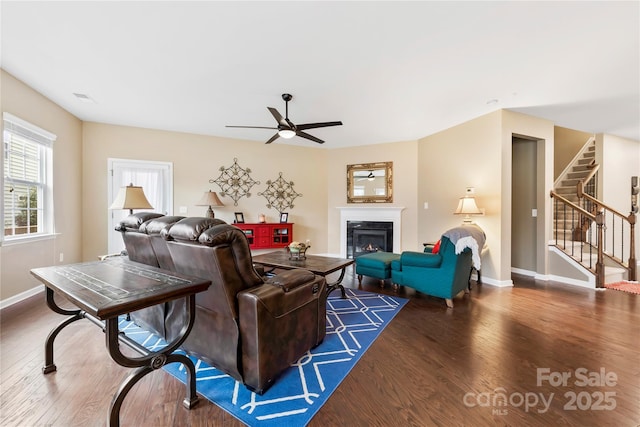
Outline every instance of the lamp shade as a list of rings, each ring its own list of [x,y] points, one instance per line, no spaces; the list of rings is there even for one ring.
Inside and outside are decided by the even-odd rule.
[[[468,215],[475,214],[482,214],[482,211],[478,208],[474,197],[467,196],[460,198],[458,206],[454,213],[455,214],[464,214]]]
[[[475,198],[470,196],[466,196],[461,198],[460,198],[458,206],[454,213],[454,214],[459,215],[465,215],[463,222],[470,223],[471,221],[470,215],[481,215],[482,211],[478,207],[476,203]]]
[[[209,191],[205,192],[201,199],[195,204],[198,206],[207,206],[209,207],[207,211],[207,216],[214,219],[214,214],[211,206],[224,206],[224,205],[219,198],[216,192]]]
[[[121,187],[115,199],[109,209],[129,209],[131,214],[133,209],[153,209],[153,208],[147,199],[145,195],[142,187],[131,184],[129,186]]]

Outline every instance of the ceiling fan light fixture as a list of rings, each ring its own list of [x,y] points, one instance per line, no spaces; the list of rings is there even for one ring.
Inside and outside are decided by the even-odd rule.
[[[281,137],[285,139],[289,139],[293,138],[296,134],[296,132],[290,129],[282,129],[278,130],[278,135]]]
[[[341,121],[309,123],[295,125],[288,117],[288,102],[292,101],[293,95],[285,93],[281,96],[285,103],[285,114],[284,118],[274,107],[266,107],[277,122],[277,127],[251,126],[227,126],[225,127],[264,129],[276,129],[277,133],[264,143],[270,144],[279,138],[290,139],[297,136],[323,145],[324,141],[316,137],[305,132],[306,130],[333,126],[343,125]]]

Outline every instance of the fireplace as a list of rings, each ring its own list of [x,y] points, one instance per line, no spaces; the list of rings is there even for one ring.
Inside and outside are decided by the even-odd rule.
[[[354,258],[368,253],[381,251],[388,252],[393,252],[393,222],[381,221],[347,221],[347,258]]]
[[[393,206],[359,206],[338,207],[340,218],[340,234],[339,238],[340,248],[340,257],[345,258],[352,257],[352,247],[348,252],[347,247],[347,223],[358,221],[381,222],[388,222],[392,223],[392,237],[387,236],[387,245],[389,245],[388,252],[400,253],[402,250],[401,240],[402,230],[401,224],[403,207]]]

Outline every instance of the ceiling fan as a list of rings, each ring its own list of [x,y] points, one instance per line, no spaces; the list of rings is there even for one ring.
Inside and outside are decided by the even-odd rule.
[[[375,175],[373,174],[373,170],[369,170],[369,171],[368,175],[360,175],[356,173],[357,181],[367,180],[372,181],[375,179]]]
[[[268,145],[280,137],[287,139],[297,136],[322,144],[324,141],[303,131],[309,129],[334,126],[342,125],[342,121],[311,123],[296,125],[288,119],[288,102],[292,100],[293,96],[286,93],[282,94],[282,98],[285,102],[285,109],[286,107],[285,117],[282,116],[275,108],[267,107],[277,122],[278,123],[277,127],[249,126],[231,126],[227,125],[226,127],[235,128],[277,129],[277,133],[270,138],[266,143]]]

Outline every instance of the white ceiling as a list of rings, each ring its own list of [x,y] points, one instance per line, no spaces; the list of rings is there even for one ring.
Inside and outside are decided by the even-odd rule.
[[[640,2],[242,2],[201,1],[197,2],[23,2],[1,1],[1,67],[82,120],[253,140],[264,142],[274,133],[269,130],[230,129],[224,125],[275,126],[275,121],[266,107],[276,107],[284,116],[283,92],[291,93],[295,98],[289,104],[289,118],[295,123],[342,120],[343,126],[308,131],[325,141],[328,148],[418,139],[497,109],[509,109],[552,120],[556,125],[593,133],[608,133],[640,141]],[[317,144],[297,137],[275,142],[312,146]],[[96,104],[80,102],[72,93],[87,94]]]

